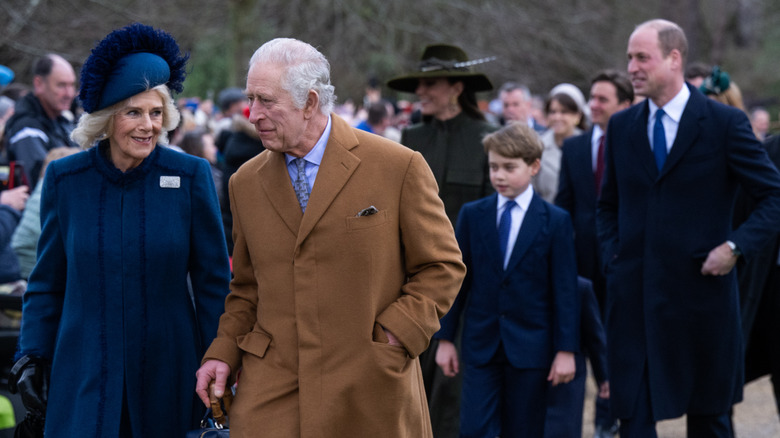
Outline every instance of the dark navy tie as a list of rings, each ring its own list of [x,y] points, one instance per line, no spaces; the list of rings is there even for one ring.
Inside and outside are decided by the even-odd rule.
[[[518,204],[513,200],[509,200],[505,205],[505,207],[500,219],[498,229],[499,239],[502,257],[502,263],[506,258],[506,254],[512,223],[511,210]]]
[[[659,108],[656,113],[653,131],[653,150],[658,170],[660,172],[664,165],[667,155],[667,148],[664,129],[662,119],[665,114],[663,110]]]

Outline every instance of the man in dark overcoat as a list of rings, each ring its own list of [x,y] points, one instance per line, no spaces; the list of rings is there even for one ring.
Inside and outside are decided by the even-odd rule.
[[[780,175],[755,137],[744,113],[711,100],[683,81],[687,46],[683,30],[666,20],[652,20],[637,26],[628,43],[628,72],[636,93],[647,97],[646,101],[612,116],[606,133],[606,169],[598,210],[597,223],[607,278],[606,322],[612,410],[621,420],[620,438],[655,437],[655,421],[687,415],[688,437],[728,437],[731,432],[727,415],[731,406],[742,399],[742,343],[736,273],[733,268],[740,256],[751,258],[780,221]],[[757,202],[757,208],[741,226],[732,231],[731,216],[735,194],[740,184]]]

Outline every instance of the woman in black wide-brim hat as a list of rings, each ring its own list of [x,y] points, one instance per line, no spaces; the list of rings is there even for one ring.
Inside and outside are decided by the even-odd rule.
[[[419,100],[423,121],[402,131],[401,143],[419,152],[425,157],[437,180],[448,217],[454,224],[461,206],[465,203],[482,197],[491,192],[487,170],[487,161],[481,142],[484,135],[497,129],[486,121],[477,104],[476,93],[493,90],[492,84],[484,74],[473,71],[466,53],[455,45],[435,44],[425,48],[417,71],[390,80],[387,84],[391,89],[416,94]]]
[[[170,93],[182,89],[186,59],[170,34],[136,23],[111,33],[95,48],[82,69],[80,98],[86,112],[71,136],[86,150],[50,163],[44,178],[41,207],[42,232],[38,246],[39,259],[31,274],[25,295],[17,365],[11,380],[21,394],[27,410],[45,423],[45,437],[183,437],[187,431],[196,429],[204,410],[195,394],[195,373],[206,348],[215,336],[229,286],[230,271],[217,198],[208,162],[165,147],[166,132],[176,126],[180,118]]]
[[[477,105],[476,93],[493,90],[492,84],[484,74],[473,71],[471,66],[485,61],[470,61],[463,50],[453,45],[437,44],[425,48],[417,71],[388,81],[387,85],[394,90],[417,94],[423,117],[423,121],[402,131],[401,143],[421,153],[429,164],[435,176],[447,215],[454,225],[461,206],[467,202],[482,198],[493,191],[490,184],[487,160],[481,141],[486,134],[494,131],[498,128],[488,123]],[[439,342],[434,338],[428,350],[420,356],[435,436],[457,436],[459,419],[460,374],[456,378],[444,377],[434,360]]]

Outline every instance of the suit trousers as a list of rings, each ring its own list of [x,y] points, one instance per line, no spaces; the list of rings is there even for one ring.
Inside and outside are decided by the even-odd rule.
[[[465,364],[463,372],[463,388],[461,401],[460,434],[461,438],[489,438],[502,437],[543,438],[544,434],[548,369],[518,369],[511,365],[507,358],[502,345],[500,345],[497,353],[489,363],[484,365],[473,365]]]
[[[636,405],[633,418],[620,418],[620,438],[657,438],[656,423],[653,417],[647,366],[646,363],[636,400]],[[733,438],[729,413],[714,415],[687,415],[687,438]]]

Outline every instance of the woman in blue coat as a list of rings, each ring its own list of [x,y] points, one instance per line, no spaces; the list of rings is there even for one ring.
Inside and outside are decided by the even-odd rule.
[[[41,209],[42,225],[38,262],[32,272],[24,301],[18,363],[14,379],[29,409],[45,415],[46,437],[118,437],[181,436],[196,427],[203,410],[194,393],[194,375],[205,349],[215,336],[230,278],[228,259],[215,188],[208,162],[161,146],[180,119],[168,89],[181,91],[186,57],[181,57],[175,41],[166,33],[138,23],[110,33],[94,50],[82,69],[80,97],[86,111],[72,137],[88,150],[52,163],[45,175]],[[52,373],[49,383],[45,376],[49,366]]]

